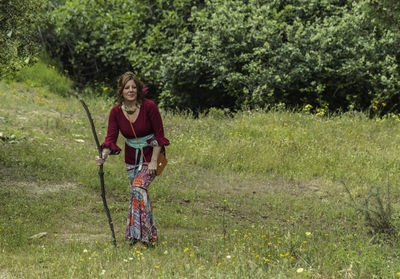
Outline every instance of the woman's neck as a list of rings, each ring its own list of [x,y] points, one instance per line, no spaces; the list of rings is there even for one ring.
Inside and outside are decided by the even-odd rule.
[[[124,100],[123,103],[125,106],[130,108],[134,107],[138,107],[138,105],[136,101],[128,101]]]

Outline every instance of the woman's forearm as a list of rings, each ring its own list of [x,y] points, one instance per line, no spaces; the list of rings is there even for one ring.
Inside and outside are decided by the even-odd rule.
[[[102,151],[102,153],[101,157],[97,156],[96,157],[96,164],[100,166],[101,165],[103,165],[106,159],[111,152],[112,151],[108,148],[104,148]]]
[[[111,152],[112,151],[108,148],[104,148],[102,151],[102,158],[105,159],[106,159]]]
[[[153,162],[157,162],[158,158],[162,148],[162,146],[154,146],[153,149],[151,160]]]

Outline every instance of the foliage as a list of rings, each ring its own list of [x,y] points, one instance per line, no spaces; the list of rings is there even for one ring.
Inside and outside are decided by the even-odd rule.
[[[400,87],[399,55],[400,35],[373,24],[365,13],[365,2],[356,2],[344,0],[321,1],[313,0],[309,1],[291,0],[281,1],[235,0],[223,1],[215,0],[201,1],[189,0],[129,1],[115,0],[111,1],[71,0],[60,6],[51,13],[51,23],[55,37],[49,41],[51,51],[62,59],[74,79],[82,83],[89,81],[115,85],[116,78],[125,70],[133,70],[149,85],[153,98],[158,98],[160,105],[169,108],[200,110],[212,107],[238,109],[249,107],[265,107],[283,103],[290,107],[303,106],[307,104],[328,109],[332,111],[353,109],[360,110],[372,109],[376,101],[387,104],[379,113],[383,114],[400,110],[396,101],[399,97]]]
[[[40,42],[37,30],[35,27],[43,19],[42,12],[44,10],[46,1],[42,0],[16,0],[14,1],[0,1],[0,39],[1,43],[0,62],[0,78],[12,75],[22,67],[28,64],[34,60],[34,56],[38,53],[40,46]]]
[[[292,107],[307,104],[323,107],[328,105],[331,110],[353,108],[363,110],[371,106],[375,99],[390,104],[385,110],[397,110],[395,99],[398,98],[399,90],[398,47],[400,42],[398,34],[379,30],[369,23],[357,5],[353,7],[343,1],[285,1],[284,5],[279,1],[264,2],[250,1],[246,4],[241,1],[208,1],[205,8],[192,13],[190,20],[195,27],[194,32],[184,34],[167,58],[165,54],[161,77],[165,89],[162,94],[162,100],[166,106],[208,106],[212,105],[241,107],[246,106],[251,107],[273,105],[282,102]]]
[[[59,7],[52,12],[50,22],[53,26],[56,39],[49,38],[48,46],[53,55],[61,57],[74,79],[82,83],[95,80],[99,82],[105,81],[114,85],[116,78],[124,71],[133,70],[150,85],[156,82],[156,71],[162,62],[160,55],[172,49],[177,32],[181,32],[185,29],[184,20],[190,11],[190,7],[194,1],[190,0],[147,1],[143,0],[135,1],[116,0],[110,1],[72,0]]]
[[[372,20],[384,26],[397,31],[399,30],[400,22],[400,2],[396,0],[364,0],[363,2],[365,9],[369,15]]]

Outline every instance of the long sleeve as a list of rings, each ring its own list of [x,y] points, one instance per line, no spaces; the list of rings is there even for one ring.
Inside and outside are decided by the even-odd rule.
[[[158,144],[158,145],[163,146],[169,145],[170,143],[168,139],[164,137],[164,130],[161,115],[156,104],[152,101],[148,103],[150,103],[150,108],[148,112],[148,117],[150,121],[155,137],[150,141],[156,140]]]
[[[121,148],[116,145],[119,133],[119,126],[117,116],[118,111],[118,107],[116,106],[111,109],[109,117],[108,124],[107,135],[104,142],[101,146],[103,148],[109,148],[111,151],[110,155],[115,155],[120,153],[121,149]]]

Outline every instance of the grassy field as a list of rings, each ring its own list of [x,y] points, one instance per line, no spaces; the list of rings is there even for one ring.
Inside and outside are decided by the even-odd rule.
[[[106,217],[100,196],[99,181],[94,160],[97,152],[86,115],[78,100],[58,95],[44,87],[34,87],[29,83],[0,83],[0,278],[400,278],[399,241],[381,234],[373,234],[363,217],[354,207],[368,200],[372,206],[378,204],[373,197],[368,199],[372,186],[382,186],[381,198],[385,207],[391,201],[393,208],[391,223],[398,228],[400,177],[400,122],[396,115],[385,119],[371,119],[358,112],[327,116],[281,110],[240,112],[228,118],[219,110],[195,118],[187,113],[162,112],[167,137],[172,142],[167,151],[169,163],[164,173],[154,181],[149,191],[161,240],[154,248],[132,247],[123,242],[129,195],[128,184],[122,155],[110,157],[104,167],[107,196],[116,231],[118,247],[113,247]],[[109,110],[113,104],[112,100],[92,97],[85,99],[93,115],[100,139],[104,140]],[[345,190],[345,183],[355,200],[351,201]],[[36,239],[30,237],[43,232],[44,237]],[[118,145],[124,146],[121,137]],[[390,195],[385,194],[389,185]]]

